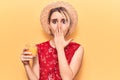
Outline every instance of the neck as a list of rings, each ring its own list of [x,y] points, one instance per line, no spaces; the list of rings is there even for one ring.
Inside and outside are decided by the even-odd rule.
[[[50,40],[50,45],[54,48],[55,48],[55,44],[53,39]]]

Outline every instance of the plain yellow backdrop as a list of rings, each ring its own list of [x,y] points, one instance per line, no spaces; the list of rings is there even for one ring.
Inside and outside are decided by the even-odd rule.
[[[118,0],[63,0],[67,2],[68,2],[74,6],[74,7],[77,11],[79,18],[78,25],[76,29],[76,32],[75,32],[70,36],[75,39],[73,40],[83,45],[85,51],[82,66],[79,72],[76,77],[76,80],[120,80],[120,1]],[[57,0],[4,0],[0,0],[0,80],[27,80],[26,74],[24,70],[24,68],[20,60],[20,55],[25,44],[29,42],[39,43],[45,41],[49,39],[48,35],[45,35],[45,34],[41,27],[39,19],[40,13],[43,8],[49,3],[50,3]]]

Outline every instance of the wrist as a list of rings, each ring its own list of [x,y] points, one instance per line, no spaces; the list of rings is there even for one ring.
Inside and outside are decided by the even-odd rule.
[[[56,47],[57,50],[60,51],[64,50],[64,47]]]
[[[60,53],[60,55],[64,53],[64,48],[58,48],[57,50],[58,56]]]

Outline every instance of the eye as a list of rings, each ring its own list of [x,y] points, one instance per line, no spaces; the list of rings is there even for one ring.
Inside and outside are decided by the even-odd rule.
[[[56,24],[57,20],[55,19],[51,21],[53,22],[51,23]]]
[[[56,21],[52,21],[53,24],[56,24]]]
[[[66,20],[64,19],[62,19],[62,23],[65,24],[66,22]]]

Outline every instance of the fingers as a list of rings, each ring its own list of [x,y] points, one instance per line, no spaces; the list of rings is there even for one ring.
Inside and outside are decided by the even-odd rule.
[[[23,51],[23,52],[28,51],[28,48],[24,48]]]
[[[63,33],[62,27],[57,27],[55,31],[55,37],[62,36],[64,36]]]
[[[34,56],[30,55],[25,56],[27,55],[21,55],[21,60],[24,61],[29,61],[33,59],[33,57]]]
[[[55,31],[55,37],[58,36],[59,31],[58,26]]]
[[[32,55],[32,53],[30,52],[25,51],[21,54],[26,55]]]
[[[59,27],[59,32],[62,36],[63,35],[63,31],[62,27]]]
[[[20,57],[21,61],[26,64],[28,64],[30,60],[31,60],[35,57],[34,56],[33,57],[31,52],[24,51],[23,49],[23,52]]]
[[[21,55],[21,58],[24,59],[32,59],[34,57],[31,55]]]

